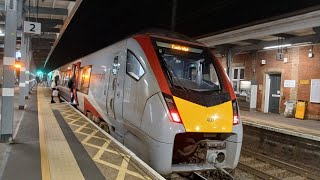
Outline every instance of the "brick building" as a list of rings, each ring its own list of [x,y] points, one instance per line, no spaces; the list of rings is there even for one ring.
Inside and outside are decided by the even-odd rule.
[[[283,60],[277,60],[277,54],[279,50],[264,50],[246,53],[237,54],[233,56],[231,81],[233,81],[233,85],[238,97],[240,106],[244,109],[249,107],[249,102],[241,99],[241,86],[243,82],[256,80],[257,87],[256,106],[256,111],[269,112],[265,106],[268,105],[266,95],[269,88],[266,81],[266,77],[276,75],[280,78],[280,93],[278,90],[278,96],[279,101],[277,103],[279,102],[278,113],[282,114],[285,109],[285,102],[289,100],[307,100],[306,118],[320,120],[320,103],[314,103],[310,102],[311,79],[320,79],[320,44],[315,45],[308,45],[292,47],[289,47],[282,50],[283,54]],[[285,80],[292,80],[287,82],[295,82],[295,87],[285,87]],[[226,57],[217,57],[222,63],[225,68],[227,68]],[[308,57],[310,52],[312,53],[312,57]],[[262,60],[265,60],[265,64],[262,64]],[[315,93],[320,95],[320,91]]]

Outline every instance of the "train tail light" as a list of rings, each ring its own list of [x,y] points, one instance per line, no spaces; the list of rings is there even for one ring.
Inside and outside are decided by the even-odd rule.
[[[168,107],[171,118],[171,121],[178,123],[182,123],[179,113],[175,104],[172,96],[168,95],[163,93],[164,98],[166,102],[167,106]]]
[[[237,101],[235,100],[232,101],[233,113],[233,125],[235,125],[239,124],[240,121],[239,116],[238,108]]]
[[[181,120],[178,113],[174,112],[170,112],[172,119],[174,122],[181,123]]]

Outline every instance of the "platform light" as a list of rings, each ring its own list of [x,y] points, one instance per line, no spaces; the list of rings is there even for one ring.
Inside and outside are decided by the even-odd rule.
[[[262,49],[272,49],[279,48],[288,47],[292,45],[293,44],[283,44],[285,45],[281,45],[271,46],[265,47]]]
[[[17,63],[15,64],[15,68],[20,69],[21,68],[21,64]]]
[[[40,70],[39,69],[36,73],[37,76],[42,76],[43,72]]]
[[[21,58],[21,53],[22,52],[18,51],[16,53],[16,58]]]
[[[308,57],[311,58],[312,58],[314,54],[313,53],[313,45],[312,45],[308,52]]]

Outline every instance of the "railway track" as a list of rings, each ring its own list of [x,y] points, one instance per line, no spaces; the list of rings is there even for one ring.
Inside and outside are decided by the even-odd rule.
[[[320,176],[317,174],[309,172],[299,167],[283,162],[277,160],[269,157],[246,150],[242,150],[241,154],[240,161],[237,168],[241,171],[236,174],[236,178],[237,177],[241,176],[241,172],[245,172],[255,176],[262,179],[283,180],[304,180],[320,179]]]
[[[306,170],[301,168],[272,158],[243,149],[241,155],[239,163],[234,173],[234,177],[231,176],[220,170],[218,170],[207,172],[195,172],[187,176],[179,176],[179,175],[171,179],[178,180],[221,180],[219,179],[230,180],[234,179],[237,180],[254,180],[258,179],[273,180],[320,180],[320,174],[310,172]]]
[[[175,174],[175,175],[170,177],[168,180],[223,180],[230,180],[234,179],[230,177],[226,174],[217,170],[218,171],[204,172],[195,172],[191,173],[188,175]]]

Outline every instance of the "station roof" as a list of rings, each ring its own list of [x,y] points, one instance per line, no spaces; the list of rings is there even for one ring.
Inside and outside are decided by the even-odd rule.
[[[25,14],[25,18],[24,20],[28,21],[37,22],[41,23],[41,35],[32,35],[31,43],[33,58],[32,60],[38,67],[43,66],[45,60],[50,52],[53,45],[56,40],[61,28],[68,16],[69,12],[73,7],[75,3],[74,0],[21,0],[24,2],[23,11]],[[4,42],[5,26],[5,4],[6,0],[0,0],[0,29],[2,36],[0,36],[0,54],[3,55]],[[21,33],[22,27],[18,27],[17,36],[17,49],[20,49],[21,37]]]
[[[45,64],[45,68],[51,70],[71,61],[91,53],[145,29],[157,28],[170,30],[172,9],[174,0],[168,0],[154,1],[146,0],[129,1],[119,0],[115,1],[84,0],[75,2],[77,8],[74,14],[69,14],[68,18],[65,18],[59,38],[55,40],[53,47],[45,60],[38,64],[39,67]],[[218,0],[188,1],[177,0],[176,19],[175,31],[200,40],[204,38],[250,26],[305,13],[310,11],[319,10],[320,1],[316,0],[293,0],[269,1]],[[249,42],[237,41],[234,45],[244,45]],[[267,37],[261,37],[257,40],[268,40]],[[294,32],[303,34],[307,29],[302,32]],[[271,39],[278,36],[272,36]],[[218,45],[214,45],[210,47],[215,47]]]

